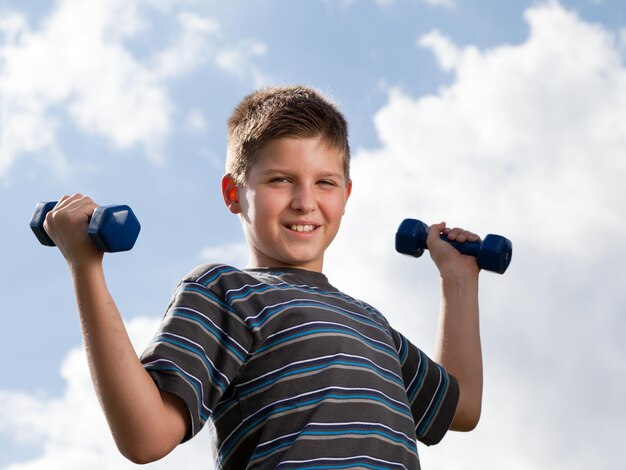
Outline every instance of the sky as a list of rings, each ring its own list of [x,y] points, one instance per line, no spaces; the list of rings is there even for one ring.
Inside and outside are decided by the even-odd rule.
[[[480,300],[485,382],[482,420],[472,433],[449,433],[438,446],[419,448],[423,469],[624,469],[623,430],[626,419],[626,293],[624,277],[626,218],[626,4],[620,0],[500,1],[458,0],[258,0],[225,2],[184,0],[0,1],[0,279],[3,373],[0,377],[0,468],[7,470],[136,468],[117,453],[90,383],[68,270],[58,250],[39,245],[27,226],[36,203],[79,192],[102,204],[130,204],[143,228],[133,251],[105,256],[108,283],[139,354],[152,336],[178,281],[197,264],[216,261],[245,266],[246,249],[239,222],[222,204],[219,181],[224,172],[225,122],[241,97],[260,86],[300,83],[317,88],[337,102],[350,122],[353,190],[340,233],[326,256],[325,271],[333,285],[378,307],[398,330],[432,355],[439,305],[438,274],[427,254],[417,260],[394,252],[394,231],[405,217],[447,222],[481,234],[500,233],[513,241],[513,261],[505,275],[481,272]],[[148,469],[212,468],[210,432],[206,430]]]

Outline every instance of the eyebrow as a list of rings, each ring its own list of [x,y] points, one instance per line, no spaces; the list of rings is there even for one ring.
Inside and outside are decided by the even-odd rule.
[[[274,167],[276,168],[269,168],[261,172],[261,175],[266,175],[274,173],[290,174],[292,171],[288,169],[280,168]],[[344,173],[330,172],[324,172],[317,175],[318,177],[346,179]]]

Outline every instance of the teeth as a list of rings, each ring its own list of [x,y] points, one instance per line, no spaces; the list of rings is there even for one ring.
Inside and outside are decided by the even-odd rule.
[[[298,225],[294,224],[290,226],[290,230],[301,232],[307,232],[311,231],[315,229],[315,225]]]

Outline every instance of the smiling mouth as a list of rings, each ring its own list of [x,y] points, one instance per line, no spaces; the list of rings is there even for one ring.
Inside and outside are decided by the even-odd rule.
[[[305,225],[291,224],[293,225],[288,225],[288,228],[293,231],[302,232],[310,232],[314,231],[317,227],[317,226],[309,224]]]

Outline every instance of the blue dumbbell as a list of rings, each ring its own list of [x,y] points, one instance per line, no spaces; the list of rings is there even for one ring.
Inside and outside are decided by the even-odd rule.
[[[140,224],[130,207],[125,205],[110,205],[96,208],[90,219],[88,227],[88,233],[91,239],[98,249],[105,252],[117,252],[130,250],[134,245],[140,230]],[[47,246],[55,246],[55,244],[45,231],[43,226],[46,215],[56,206],[57,202],[41,202],[37,204],[29,225],[40,243]]]
[[[476,257],[480,268],[501,274],[505,272],[510,263],[512,255],[512,242],[505,237],[498,235],[488,234],[482,242],[469,242],[459,243],[448,239],[446,235],[441,235],[440,238],[454,246],[459,252]],[[396,234],[396,250],[400,253],[417,257],[421,256],[427,247],[428,226],[419,220],[411,219],[405,219],[400,225]]]

